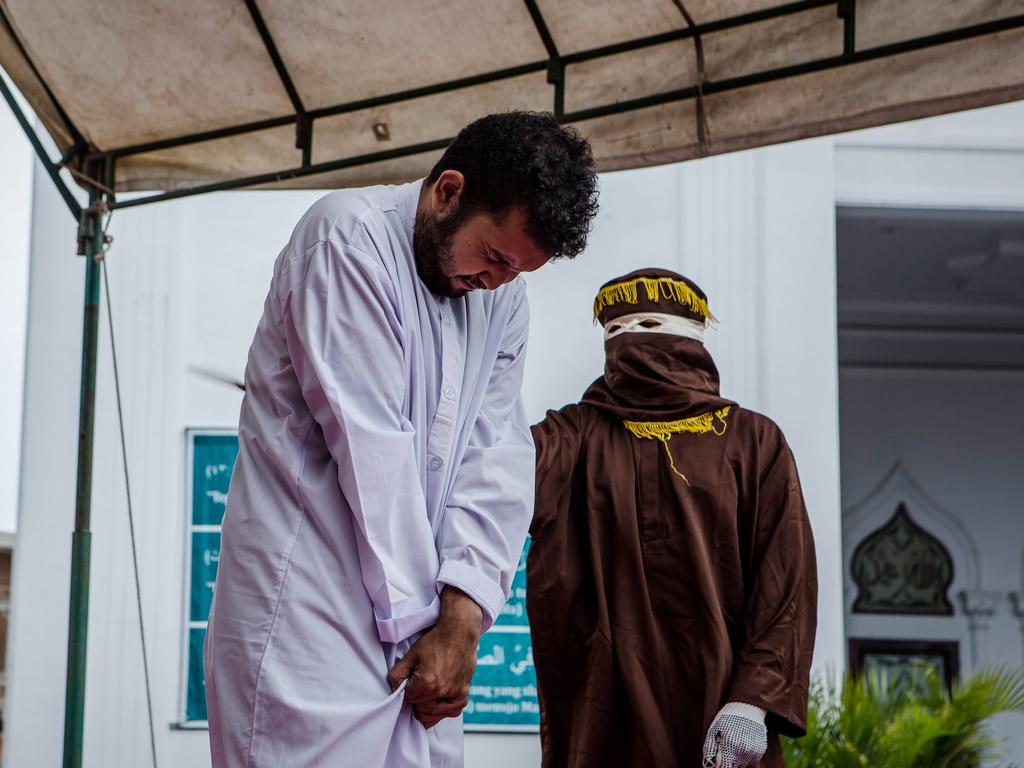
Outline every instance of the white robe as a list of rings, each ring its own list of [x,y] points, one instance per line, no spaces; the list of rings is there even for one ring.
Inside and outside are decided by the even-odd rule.
[[[401,689],[392,694],[385,674],[439,614],[439,592],[447,583],[465,591],[481,605],[488,628],[506,600],[533,510],[534,448],[520,397],[528,323],[525,283],[519,279],[494,291],[477,291],[455,300],[433,297],[418,278],[411,246],[420,184],[331,192],[304,215],[278,260],[249,356],[239,427],[239,448],[223,523],[219,569],[206,637],[205,668],[213,766],[450,767],[462,766],[462,721],[449,718],[428,732],[414,718]]]

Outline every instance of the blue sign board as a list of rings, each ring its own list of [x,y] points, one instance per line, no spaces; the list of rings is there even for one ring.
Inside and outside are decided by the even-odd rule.
[[[189,498],[187,564],[187,615],[183,709],[183,719],[186,724],[200,725],[207,720],[203,663],[203,647],[220,551],[220,527],[225,508],[231,473],[238,450],[237,437],[235,433],[190,431],[188,435],[189,457]],[[466,731],[517,731],[536,732],[539,727],[539,708],[526,604],[526,557],[529,546],[528,540],[515,574],[509,599],[494,625],[481,639],[478,651],[478,666],[471,684],[470,701],[464,713]]]
[[[238,450],[237,437],[234,433],[189,431],[188,436],[189,507],[187,553],[187,611],[185,637],[186,644],[183,707],[183,720],[187,723],[204,723],[207,719],[207,714],[203,665],[203,647],[220,552],[220,528],[225,508],[231,473]]]
[[[536,732],[539,728],[539,706],[529,624],[526,609],[526,559],[530,543],[528,539],[515,574],[509,599],[494,625],[479,641],[477,669],[471,685],[469,704],[463,712],[466,731],[509,731]]]

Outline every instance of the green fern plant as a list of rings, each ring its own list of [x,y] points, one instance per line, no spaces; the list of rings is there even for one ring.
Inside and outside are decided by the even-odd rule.
[[[801,739],[782,739],[788,768],[973,768],[1004,758],[1001,741],[988,734],[983,723],[995,714],[1010,712],[1024,713],[1024,669],[993,669],[981,671],[957,683],[949,692],[933,669],[922,667],[914,685],[895,685],[883,674],[846,678],[841,686],[819,679],[812,686],[809,707],[807,736]]]

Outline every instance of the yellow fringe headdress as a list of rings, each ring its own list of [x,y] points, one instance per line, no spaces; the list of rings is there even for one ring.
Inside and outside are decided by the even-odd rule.
[[[638,300],[638,290],[642,286],[649,301],[656,302],[663,299],[676,302],[703,318],[706,324],[718,322],[711,312],[706,299],[699,296],[687,282],[668,277],[651,278],[646,277],[637,278],[605,286],[597,294],[594,304],[594,318],[596,322],[600,312],[603,308],[622,303],[636,304]]]
[[[665,422],[639,422],[623,420],[624,425],[635,437],[643,439],[655,439],[662,442],[669,459],[672,471],[683,479],[690,486],[689,480],[676,467],[668,443],[673,434],[684,433],[704,434],[710,432],[720,437],[724,436],[728,427],[726,419],[732,406],[727,406],[719,410],[680,420]],[[716,429],[715,424],[716,420],[721,423],[721,429]]]

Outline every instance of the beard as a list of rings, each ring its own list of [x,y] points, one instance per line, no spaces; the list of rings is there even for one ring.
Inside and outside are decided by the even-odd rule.
[[[425,212],[417,212],[415,220],[413,244],[416,269],[419,277],[431,293],[449,298],[460,298],[468,291],[455,288],[449,275],[453,258],[453,238],[464,217],[458,207],[448,215],[439,219],[431,216]]]

